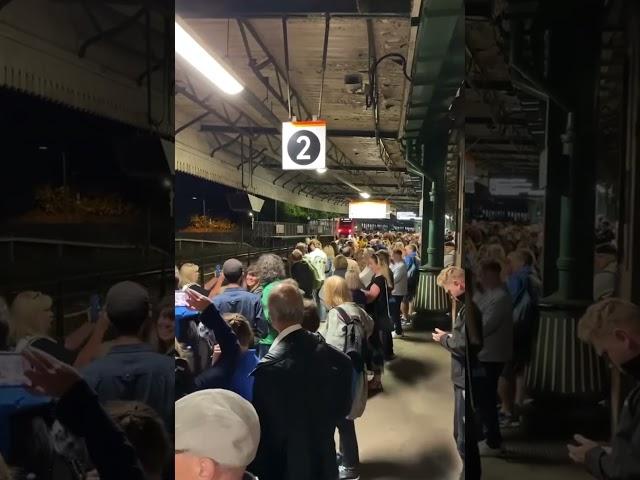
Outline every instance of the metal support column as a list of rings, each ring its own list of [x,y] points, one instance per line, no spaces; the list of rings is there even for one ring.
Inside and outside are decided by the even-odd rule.
[[[578,15],[549,19],[550,33],[548,86],[562,98],[561,109],[571,109],[561,113],[553,109],[548,138],[549,162],[556,164],[550,170],[562,173],[562,181],[550,183],[560,207],[559,229],[557,237],[545,234],[545,246],[559,243],[557,262],[557,290],[551,295],[540,300],[540,313],[531,333],[530,354],[525,379],[528,394],[534,400],[533,407],[524,417],[525,426],[534,429],[552,423],[565,426],[574,419],[577,425],[581,415],[592,419],[601,411],[596,404],[607,397],[607,378],[605,365],[593,349],[576,338],[577,324],[585,309],[592,301],[595,210],[595,103],[601,43],[601,8],[599,2],[571,0]]]
[[[444,290],[437,285],[437,277],[443,267],[444,257],[444,202],[445,168],[447,153],[447,135],[442,138],[436,138],[427,146],[421,144],[419,163],[422,167],[423,177],[423,210],[421,255],[422,261],[426,262],[420,269],[415,305],[416,311],[427,314],[443,314],[449,310],[449,299]]]

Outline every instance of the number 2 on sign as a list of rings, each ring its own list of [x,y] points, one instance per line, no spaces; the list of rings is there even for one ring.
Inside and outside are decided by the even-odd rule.
[[[306,153],[309,148],[311,143],[310,139],[306,136],[300,136],[296,141],[297,143],[301,143],[301,141],[305,141],[305,145],[299,153],[296,158],[298,160],[311,160],[310,155],[306,154]]]

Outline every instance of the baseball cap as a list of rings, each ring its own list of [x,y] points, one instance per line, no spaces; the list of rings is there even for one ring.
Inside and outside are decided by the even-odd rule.
[[[238,280],[242,275],[243,271],[243,267],[242,263],[238,260],[233,258],[224,262],[222,270],[224,275],[227,280],[232,281]]]
[[[255,457],[260,439],[260,425],[258,415],[250,402],[233,392],[221,389],[207,389],[190,394],[175,402],[175,451],[187,451],[192,454],[211,459],[223,465],[234,467],[247,467]]]

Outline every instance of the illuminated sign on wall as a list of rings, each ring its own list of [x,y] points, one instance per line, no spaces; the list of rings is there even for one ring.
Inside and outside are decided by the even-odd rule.
[[[388,202],[380,201],[359,201],[357,202],[350,202],[349,207],[349,217],[353,219],[390,219],[390,205]]]
[[[397,220],[401,221],[406,220],[415,220],[417,216],[416,213],[412,212],[406,212],[398,211],[396,216]]]

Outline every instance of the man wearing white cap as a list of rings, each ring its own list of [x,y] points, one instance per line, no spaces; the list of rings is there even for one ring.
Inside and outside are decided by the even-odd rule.
[[[254,459],[260,440],[260,424],[257,413],[251,404],[240,396],[230,391],[219,389],[211,389],[195,392],[175,402],[175,480],[258,480],[255,476],[245,471],[246,467]]]

